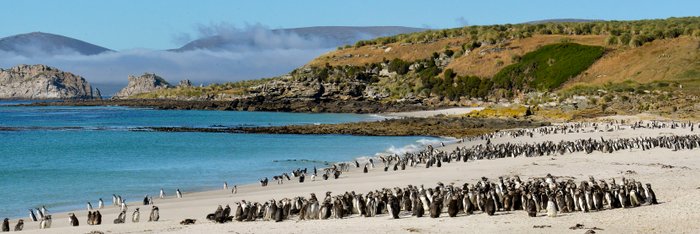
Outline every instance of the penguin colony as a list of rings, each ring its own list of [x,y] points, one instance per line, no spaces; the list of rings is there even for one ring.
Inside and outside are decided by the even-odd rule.
[[[542,213],[554,218],[559,213],[594,212],[612,209],[638,207],[644,205],[658,204],[656,196],[650,184],[624,178],[617,182],[614,178],[607,180],[596,180],[590,176],[588,181],[576,182],[572,179],[557,181],[556,177],[548,174],[545,178],[533,178],[524,182],[517,176],[509,178],[500,177],[494,182],[485,177],[473,184],[466,183],[461,186],[438,184],[433,188],[409,185],[403,188],[384,188],[364,194],[357,194],[353,191],[334,196],[327,192],[322,200],[312,193],[308,198],[303,197],[285,198],[278,200],[272,200],[262,203],[246,201],[236,202],[232,209],[228,204],[223,209],[221,205],[212,213],[207,215],[205,219],[218,223],[224,223],[234,221],[254,221],[258,220],[279,222],[294,219],[300,220],[339,219],[354,215],[370,217],[386,214],[396,219],[407,216],[439,218],[445,213],[450,217],[461,215],[486,214],[490,216],[500,212],[508,212],[522,210],[530,217],[535,217]]]
[[[342,218],[354,214],[370,217],[387,212],[397,219],[400,211],[410,211],[413,216],[421,217],[427,212],[433,217],[439,217],[445,208],[449,216],[453,217],[460,212],[471,214],[476,211],[492,215],[498,211],[526,210],[531,217],[545,210],[549,216],[556,216],[557,212],[585,212],[619,208],[626,208],[657,203],[651,185],[622,179],[621,183],[590,180],[581,182],[578,186],[572,180],[555,183],[553,177],[549,176],[544,181],[538,180],[522,183],[519,178],[499,179],[499,183],[490,183],[486,179],[473,185],[465,184],[462,188],[440,184],[434,188],[412,187],[377,190],[366,195],[351,193],[333,197],[328,193],[323,201],[319,201],[313,193],[309,198],[298,197],[291,199],[271,200],[262,204],[243,201],[235,205],[236,212],[231,215],[231,207],[218,207],[214,213],[208,215],[207,219],[221,223],[231,221],[253,221],[257,219],[281,221],[295,215],[301,220],[314,219]],[[570,134],[590,132],[610,132],[626,128],[623,120],[604,123],[575,123],[527,129],[502,131],[461,139],[460,141],[484,140],[487,144],[458,148],[450,153],[436,150],[431,146],[417,153],[379,157],[384,165],[384,171],[404,169],[408,166],[416,167],[423,163],[426,168],[441,167],[442,163],[523,156],[528,157],[562,155],[567,153],[584,152],[590,154],[594,152],[612,153],[620,150],[664,148],[675,150],[689,150],[700,148],[700,135],[646,137],[615,139],[581,139],[573,141],[530,143],[514,143],[492,144],[490,140],[497,137],[533,137],[537,134]],[[640,121],[625,125],[631,129],[664,129],[689,128],[692,133],[696,125],[689,122]],[[40,229],[51,228],[52,218],[45,207],[29,209],[31,221],[38,222]],[[338,179],[342,172],[348,171],[353,164],[342,162],[323,169],[322,178],[326,180],[331,177]],[[112,204],[122,209],[113,223],[125,223],[128,208],[123,197],[113,194]],[[87,225],[98,225],[102,224],[102,215],[88,202]],[[303,184],[307,173],[307,168],[294,170],[290,173]],[[159,221],[159,207],[152,206],[148,221]],[[287,173],[272,177],[279,184],[292,179]],[[71,226],[80,226],[75,214],[69,213],[69,219]],[[374,160],[370,158],[363,168],[364,173],[375,166]],[[138,222],[141,216],[137,208],[131,215],[132,222]],[[20,231],[24,228],[24,220],[19,219],[13,230]],[[153,197],[145,196],[143,205],[153,205]],[[3,221],[2,231],[9,231],[9,218]],[[260,180],[262,186],[268,186],[268,178]],[[105,207],[101,198],[98,202],[98,210]],[[311,177],[314,181],[318,172],[315,167]],[[361,164],[356,160],[353,167],[360,168]],[[162,188],[158,197],[164,198],[165,194]],[[176,196],[181,199],[182,193],[177,189]],[[234,186],[232,193],[238,189]],[[188,224],[195,223],[191,219]]]

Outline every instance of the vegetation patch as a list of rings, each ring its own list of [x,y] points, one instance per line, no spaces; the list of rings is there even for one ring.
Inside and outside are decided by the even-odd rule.
[[[605,50],[603,47],[582,45],[574,43],[560,43],[558,44],[546,45],[537,50],[526,54],[516,63],[508,66],[503,69],[494,76],[493,81],[495,88],[499,88],[511,91],[528,91],[532,89],[549,91],[559,87],[565,82],[574,77],[585,70],[604,54]]]

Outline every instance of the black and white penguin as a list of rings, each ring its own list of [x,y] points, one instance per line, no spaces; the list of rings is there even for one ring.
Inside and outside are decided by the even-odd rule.
[[[34,222],[38,221],[38,220],[34,212],[33,213],[33,209],[28,209],[29,211],[30,220]]]
[[[92,202],[87,202],[87,205],[86,206],[88,211],[91,211],[93,208],[92,204],[90,203]]]
[[[159,219],[159,208],[156,206],[152,206],[152,208],[149,217],[149,222],[153,221],[154,222],[158,221]]]
[[[15,233],[17,231],[22,231],[24,226],[24,222],[23,219],[19,219],[17,224],[15,225],[14,229]]]
[[[51,215],[46,215],[45,217],[44,215],[40,223],[40,229],[46,229],[50,228],[52,223],[52,219]]]
[[[2,232],[9,232],[10,230],[9,218],[5,218],[2,224]]]
[[[162,199],[165,197],[165,193],[163,188],[161,188],[159,194],[159,198]]]
[[[176,192],[177,198],[182,198],[182,194],[180,190],[178,189],[176,189]]]
[[[388,199],[388,203],[389,203],[387,207],[388,207],[390,213],[394,219],[399,219],[400,205],[399,200],[393,195],[389,195]]]
[[[70,213],[69,216],[70,221],[70,225],[76,227],[74,226],[79,226],[79,221],[75,215],[74,213]]]
[[[132,222],[134,223],[138,223],[140,219],[140,215],[139,208],[136,208],[132,215]]]
[[[98,201],[98,209],[103,209],[104,207],[104,202],[102,198],[101,197]]]
[[[651,187],[651,184],[647,183],[645,189],[646,203],[649,204],[658,204],[658,202],[655,194]]]
[[[364,165],[363,173],[368,173],[368,170],[367,165]]]
[[[150,202],[149,197],[148,195],[145,195],[143,200],[143,204],[144,206],[149,205]]]

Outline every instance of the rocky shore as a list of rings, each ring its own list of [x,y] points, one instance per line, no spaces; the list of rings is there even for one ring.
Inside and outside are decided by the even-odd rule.
[[[241,133],[287,134],[335,134],[352,135],[375,136],[439,136],[461,137],[472,136],[497,131],[502,129],[523,128],[546,126],[550,123],[523,119],[468,118],[460,117],[456,118],[440,117],[431,117],[429,118],[412,118],[390,119],[381,121],[332,124],[310,125],[297,125],[262,127],[217,127],[203,128],[181,127],[146,127],[133,130],[140,131],[183,132]]]
[[[297,112],[332,113],[372,113],[413,111],[434,109],[438,107],[431,107],[410,103],[388,102],[383,102],[364,100],[343,100],[321,99],[291,99],[257,96],[257,97],[241,99],[229,101],[199,101],[156,99],[121,99],[87,100],[65,100],[54,102],[40,102],[23,105],[26,106],[111,106],[144,107],[153,108],[163,110],[218,110],[243,111]]]

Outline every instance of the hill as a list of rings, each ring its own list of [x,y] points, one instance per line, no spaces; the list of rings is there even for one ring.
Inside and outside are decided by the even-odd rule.
[[[33,33],[20,34],[3,38],[0,39],[0,50],[30,57],[40,55],[51,55],[71,53],[77,53],[83,55],[93,55],[111,51],[112,50],[83,41],[72,38],[54,34],[39,32],[31,32]]]
[[[328,100],[371,101],[387,104],[406,103],[426,107],[484,105],[500,103],[521,103],[543,108],[555,108],[569,112],[586,110],[581,116],[588,116],[600,113],[617,113],[653,111],[668,113],[693,113],[699,90],[700,17],[687,17],[654,20],[571,22],[551,22],[536,24],[474,26],[451,29],[433,30],[360,41],[320,56],[286,75],[263,80],[213,85],[208,87],[166,89],[140,95],[133,98],[165,98],[183,100],[262,100],[286,106],[298,100],[310,100],[321,103]],[[654,105],[648,105],[648,100],[660,100]]]
[[[317,40],[319,44],[316,46],[321,46],[325,48],[332,48],[349,44],[353,44],[357,41],[386,36],[391,36],[400,34],[417,32],[427,30],[420,28],[403,27],[395,26],[378,26],[362,27],[340,26],[320,26],[316,27],[308,27],[270,30],[271,35],[296,36],[308,40]],[[225,50],[229,48],[241,46],[259,46],[255,36],[246,36],[244,32],[233,32],[227,35],[217,35],[203,38],[192,41],[179,48],[171,50],[180,52],[199,49],[214,50]]]

